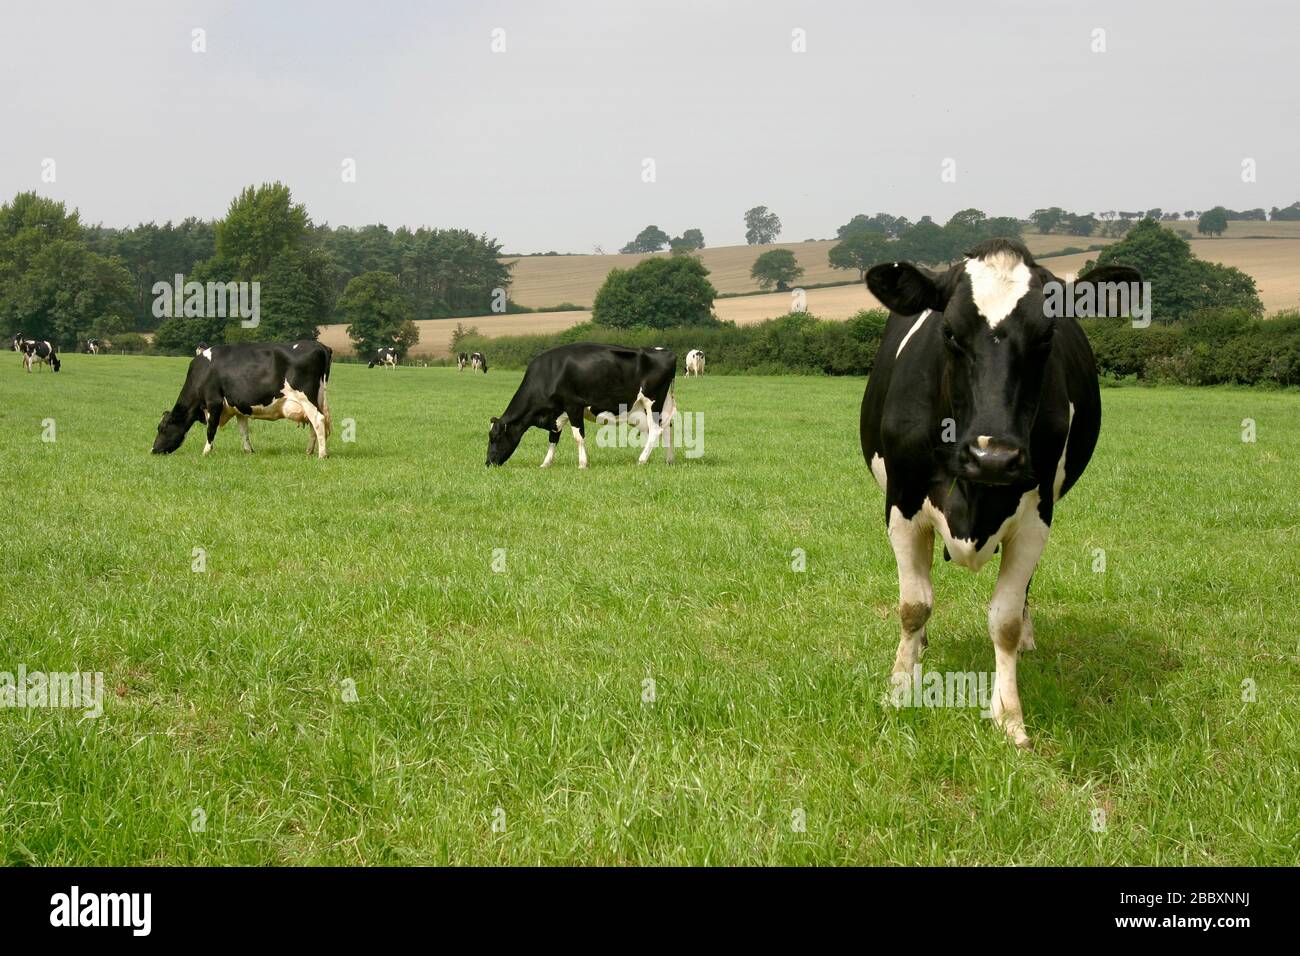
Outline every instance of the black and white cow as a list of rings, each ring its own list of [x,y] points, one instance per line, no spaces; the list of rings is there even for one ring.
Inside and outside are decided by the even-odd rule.
[[[49,365],[54,372],[58,372],[61,368],[61,361],[58,356],[55,346],[49,340],[36,340],[16,337],[14,346],[23,356],[24,368],[30,373],[33,365]]]
[[[674,411],[673,385],[676,369],[676,355],[666,349],[631,348],[585,343],[558,346],[541,353],[529,365],[519,387],[502,416],[492,418],[486,464],[503,465],[515,451],[524,433],[532,426],[549,432],[549,445],[541,467],[551,466],[563,426],[568,423],[578,447],[579,468],[587,468],[584,419],[604,423],[624,421],[634,424],[647,436],[638,462],[644,465],[661,436],[665,438],[665,461],[673,463],[671,423]]]
[[[152,449],[153,453],[171,453],[181,445],[189,429],[200,420],[206,422],[206,442],[203,454],[209,454],[218,428],[233,417],[238,420],[244,452],[252,452],[248,431],[248,418],[269,420],[288,419],[311,426],[313,435],[307,453],[326,458],[326,440],[331,430],[327,387],[333,351],[313,339],[288,343],[235,343],[206,348],[192,359],[181,393],[172,409],[164,413]]]
[[[463,371],[468,363],[468,354],[460,351],[457,355],[457,363],[459,371]]]
[[[471,354],[470,359],[471,365],[474,370],[480,370],[486,375],[488,368],[484,355],[480,352],[475,351]]]
[[[698,349],[693,349],[688,352],[685,362],[685,370],[688,377],[692,375],[699,376],[704,373],[706,361],[704,353]]]
[[[201,342],[196,344],[195,349],[195,354],[200,355],[207,351],[209,347],[205,342]]]
[[[372,368],[378,365],[389,367],[396,369],[398,364],[398,357],[397,350],[392,347],[379,347],[375,352],[368,364],[368,368]]]
[[[86,354],[98,354],[102,351],[106,351],[109,347],[109,343],[105,341],[94,339],[87,339],[85,350]]]
[[[1055,504],[1081,476],[1096,444],[1100,427],[1100,399],[1095,361],[1087,339],[1074,318],[1051,318],[1044,304],[1044,284],[1059,282],[1018,242],[989,239],[944,273],[933,274],[908,263],[881,264],[868,270],[867,287],[891,312],[861,408],[860,437],[864,456],[885,495],[885,521],[898,568],[901,636],[891,677],[896,691],[911,691],[934,599],[930,577],[936,528],[947,558],[976,571],[1001,548],[999,570],[987,622],[997,661],[991,714],[1018,746],[1028,746],[1016,676],[1017,654],[1035,647],[1027,600],[1029,583],[1047,541]],[[1141,281],[1135,269],[1117,266],[1095,269],[1075,284]]]

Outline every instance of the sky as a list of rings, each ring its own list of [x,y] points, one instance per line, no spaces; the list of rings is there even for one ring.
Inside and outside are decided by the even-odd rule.
[[[651,222],[672,235],[700,227],[709,246],[742,243],[744,210],[763,204],[782,218],[784,242],[827,237],[856,213],[886,212],[942,222],[963,207],[1022,217],[1052,204],[1074,211],[1283,207],[1300,198],[1300,5],[1289,0],[1069,2],[1002,0],[909,3],[690,0],[686,2],[240,2],[4,2],[0,16],[0,200],[32,189],[80,209],[83,222],[119,226],[220,215],[244,185],[282,180],[318,224],[463,227],[497,237],[508,252],[613,252]],[[346,160],[355,162],[355,181],[344,181]]]

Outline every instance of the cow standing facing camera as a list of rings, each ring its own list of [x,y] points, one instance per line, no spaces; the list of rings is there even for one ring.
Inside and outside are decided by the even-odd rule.
[[[1060,280],[1035,262],[1023,244],[990,239],[966,254],[965,261],[937,275],[905,262],[876,265],[866,274],[867,287],[891,312],[861,407],[860,436],[864,456],[885,495],[884,518],[898,568],[901,635],[892,674],[895,692],[911,691],[933,603],[931,572],[936,529],[941,537],[946,558],[976,571],[1000,549],[999,570],[987,621],[996,661],[991,715],[1018,746],[1029,746],[1017,684],[1017,654],[1035,647],[1027,600],[1029,583],[1046,544],[1055,506],[1084,472],[1099,436],[1101,409],[1096,365],[1087,339],[1075,318],[1050,316],[1043,288]],[[1140,282],[1139,273],[1127,267],[1102,267],[1077,280],[1076,286]]]

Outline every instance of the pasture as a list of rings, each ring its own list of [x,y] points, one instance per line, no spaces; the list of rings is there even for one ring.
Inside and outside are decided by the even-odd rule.
[[[503,470],[483,467],[488,418],[504,409],[520,374],[336,366],[329,390],[335,428],[326,462],[306,458],[307,433],[286,423],[253,422],[251,457],[230,424],[205,460],[198,428],[172,457],[147,454],[159,416],[177,397],[187,359],[67,355],[62,373],[23,373],[17,355],[0,362],[0,649],[0,671],[103,671],[105,713],[0,708],[0,861],[11,864],[857,863],[864,864],[1294,864],[1300,835],[1300,556],[1295,499],[1300,400],[1293,392],[1169,389],[1105,389],[1102,440],[1088,472],[1062,506],[1032,589],[1038,649],[1020,661],[1020,690],[1035,750],[1019,753],[975,708],[893,708],[881,703],[898,636],[895,565],[883,531],[882,498],[859,454],[857,428],[862,379],[678,376],[678,406],[703,416],[703,457],[636,467],[636,449],[590,446],[592,469],[579,473],[568,434],[551,470],[538,471],[546,436],[534,430]],[[995,569],[975,575],[937,560],[927,670],[987,672],[994,664],[984,616]],[[1242,442],[1244,418],[1255,421],[1256,442]]]

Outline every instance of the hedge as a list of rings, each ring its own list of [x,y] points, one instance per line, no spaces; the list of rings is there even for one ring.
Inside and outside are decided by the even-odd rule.
[[[589,341],[645,347],[661,346],[674,350],[683,365],[687,351],[697,347],[706,353],[708,374],[796,374],[869,375],[884,329],[887,312],[861,311],[846,321],[820,320],[807,313],[793,313],[756,324],[740,326],[730,323],[665,329],[606,329],[589,322],[558,333],[500,337],[464,336],[455,343],[456,351],[483,351],[493,368],[521,369],[545,349],[568,342]],[[1126,320],[1086,320],[1081,322],[1096,355],[1100,375],[1104,380],[1203,385],[1223,384],[1300,386],[1300,312],[1281,313],[1270,319],[1256,319],[1238,311],[1204,313],[1183,324],[1156,324],[1136,329]]]

